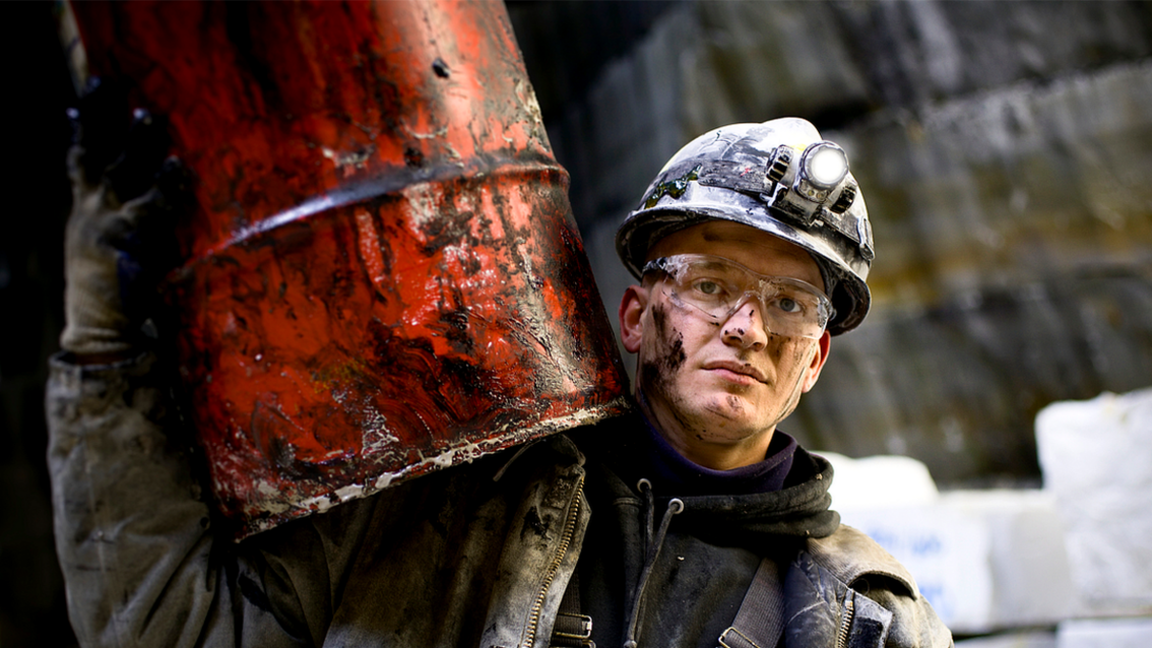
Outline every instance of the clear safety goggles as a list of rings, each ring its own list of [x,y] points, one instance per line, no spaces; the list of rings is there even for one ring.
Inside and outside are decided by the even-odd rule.
[[[643,274],[659,270],[667,276],[669,297],[677,304],[691,307],[716,323],[725,321],[752,297],[760,301],[763,323],[768,333],[784,336],[819,339],[834,311],[829,298],[818,288],[799,279],[764,275],[722,257],[696,254],[682,254],[654,259],[644,266]]]

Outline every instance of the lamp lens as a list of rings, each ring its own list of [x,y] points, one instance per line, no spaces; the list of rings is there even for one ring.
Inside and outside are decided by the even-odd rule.
[[[815,184],[826,187],[834,186],[842,180],[847,173],[848,165],[845,153],[837,147],[825,145],[816,145],[819,147],[807,156],[805,170],[809,180]]]

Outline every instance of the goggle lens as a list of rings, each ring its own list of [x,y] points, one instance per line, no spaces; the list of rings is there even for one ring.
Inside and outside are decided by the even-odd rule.
[[[691,307],[707,316],[712,321],[725,321],[751,297],[760,301],[762,318],[767,332],[789,337],[819,339],[833,313],[831,302],[825,294],[813,285],[798,279],[760,274],[732,261],[717,256],[685,254],[658,258],[645,265],[643,273],[658,270],[666,274],[669,280],[669,295],[678,304]]]

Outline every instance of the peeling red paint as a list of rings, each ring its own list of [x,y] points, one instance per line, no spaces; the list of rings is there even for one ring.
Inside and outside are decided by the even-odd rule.
[[[419,474],[624,410],[625,379],[570,210],[566,174],[553,157],[503,6],[495,2],[424,2],[73,3],[92,73],[130,80],[137,104],[169,116],[175,150],[196,177],[197,214],[179,227],[186,262],[170,281],[183,320],[179,357],[220,508],[244,536]]]

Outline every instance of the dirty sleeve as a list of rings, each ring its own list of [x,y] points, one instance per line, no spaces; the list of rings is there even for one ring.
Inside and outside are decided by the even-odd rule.
[[[70,363],[65,353],[52,358],[45,406],[50,434],[48,451],[57,550],[66,583],[70,619],[81,646],[298,646],[313,645],[303,613],[302,595],[294,591],[280,566],[262,551],[249,551],[213,534],[208,505],[204,501],[165,386],[156,379],[155,358],[147,354],[116,365],[88,367]]]

